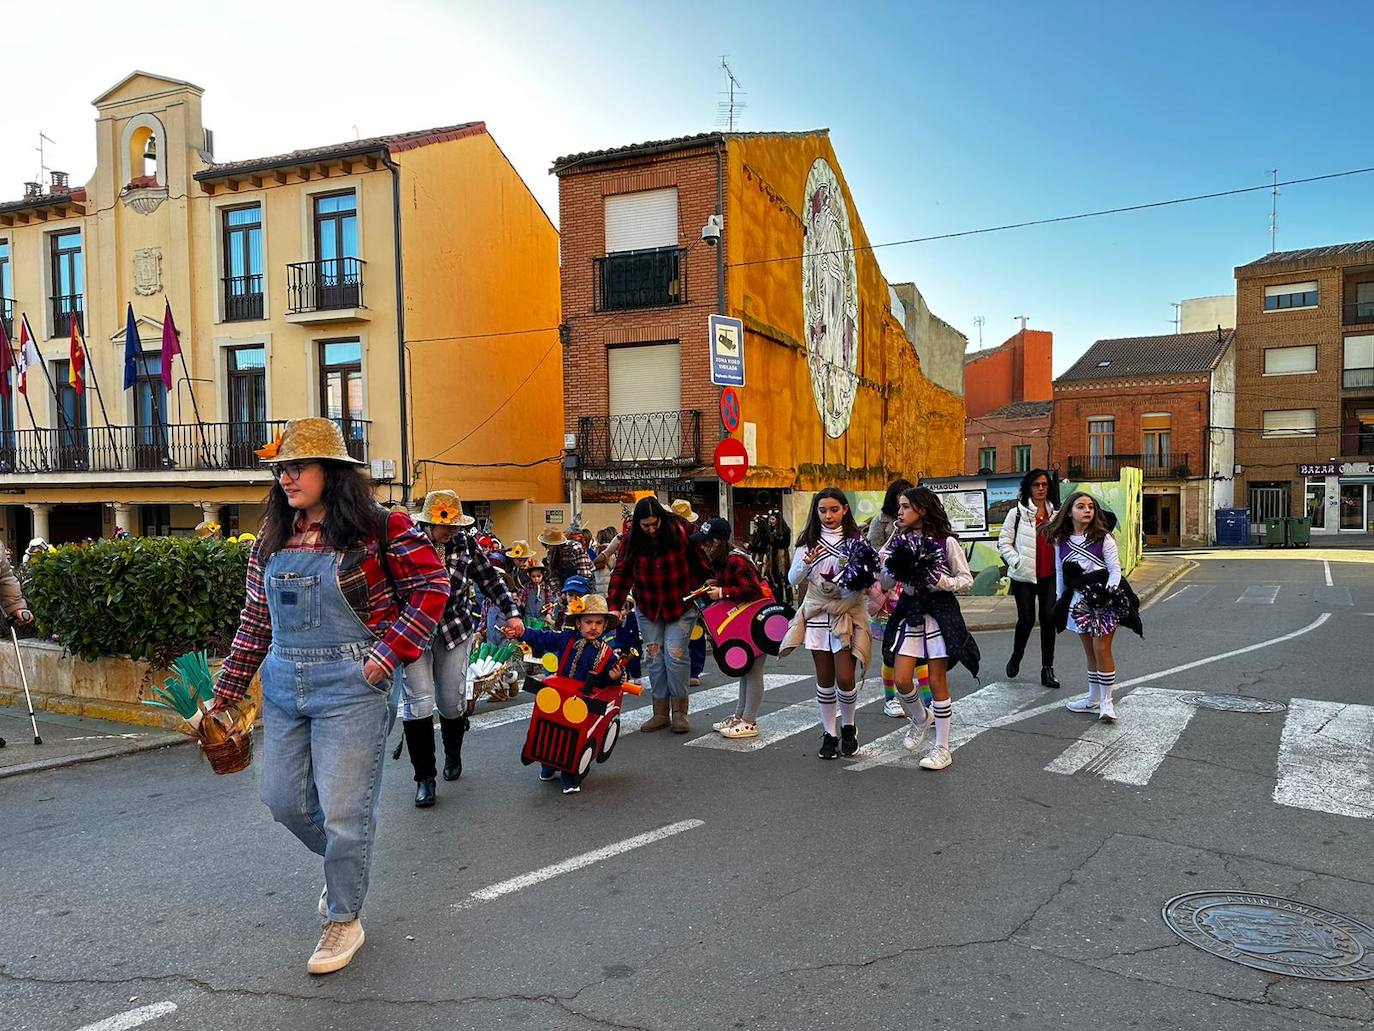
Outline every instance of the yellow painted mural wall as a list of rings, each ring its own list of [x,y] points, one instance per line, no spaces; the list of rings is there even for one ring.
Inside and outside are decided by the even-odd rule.
[[[757,422],[757,463],[743,486],[816,489],[832,483],[851,489],[882,489],[894,476],[948,475],[957,472],[962,461],[964,400],[925,379],[916,353],[891,311],[887,283],[873,255],[863,249],[869,242],[827,135],[729,137],[726,216],[729,271],[727,286],[731,314],[742,319],[746,329],[746,387],[740,392],[745,421]],[[808,175],[817,157],[826,159],[842,186],[853,240],[858,284],[858,388],[849,425],[840,438],[827,438],[814,400],[806,356],[801,260],[792,260],[803,253],[805,233],[802,211]]]
[[[485,133],[398,153],[402,174],[402,236],[405,255],[406,329],[414,433],[411,453],[420,470],[412,495],[439,488],[455,489],[466,500],[528,500],[557,503],[564,495],[560,460],[528,467],[455,468],[422,463],[426,458],[478,466],[492,462],[526,463],[559,456],[563,442],[561,350],[557,328],[561,311],[557,231],[491,137]]]

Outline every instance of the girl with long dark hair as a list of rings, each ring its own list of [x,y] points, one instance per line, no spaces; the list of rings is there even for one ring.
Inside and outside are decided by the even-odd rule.
[[[690,637],[697,618],[697,609],[684,599],[707,581],[711,569],[700,547],[690,541],[686,523],[651,495],[637,501],[610,580],[608,606],[624,619],[628,597],[633,590],[639,631],[644,644],[643,666],[651,683],[653,716],[641,726],[641,732],[654,732],[670,725],[674,733],[688,733],[688,686]]]
[[[823,732],[817,757],[828,760],[857,751],[857,669],[870,663],[872,636],[866,605],[866,590],[876,581],[877,555],[859,531],[844,491],[828,486],[813,497],[806,525],[798,537],[789,576],[792,586],[806,589],[779,653],[784,656],[802,643],[811,653],[816,673],[816,695]]]
[[[1038,615],[1040,625],[1041,683],[1048,688],[1058,688],[1060,684],[1053,670],[1055,638],[1053,613],[1056,597],[1055,558],[1053,545],[1040,530],[1053,518],[1057,510],[1051,498],[1051,474],[1045,469],[1032,469],[1022,479],[1018,503],[1007,516],[999,533],[998,548],[1007,568],[1017,613],[1012,654],[1006,666],[1007,677],[1014,679],[1018,674],[1025,649]]]
[[[962,662],[976,678],[980,662],[980,652],[964,621],[954,593],[972,586],[973,576],[938,495],[924,486],[904,490],[899,499],[896,532],[881,553],[884,564],[883,586],[900,588],[900,598],[889,622],[883,644],[884,653],[892,659],[900,702],[911,723],[902,743],[908,751],[916,751],[926,727],[935,723],[935,746],[918,762],[922,768],[939,771],[951,765],[950,730],[953,709],[947,677],[949,668]],[[923,663],[928,666],[932,705],[927,713],[915,680],[916,667]]]
[[[914,486],[908,479],[898,477],[889,484],[880,509],[869,522],[866,533],[868,541],[875,550],[880,550],[886,545],[895,530],[900,494]],[[906,714],[897,699],[894,681],[894,670],[884,653],[881,673],[884,693],[884,715],[894,718],[901,718]],[[886,626],[896,599],[886,594],[873,618],[873,633],[880,641],[885,634]]]
[[[256,453],[276,472],[261,529],[249,558],[245,601],[239,627],[214,690],[219,704],[228,705],[244,697],[254,674],[262,671],[264,723],[260,794],[275,818],[324,860],[325,887],[317,903],[324,931],[306,969],[316,975],[346,967],[364,941],[359,915],[367,890],[376,829],[392,679],[398,668],[416,660],[430,641],[450,593],[449,578],[437,551],[404,510],[387,513],[373,499],[370,485],[332,420],[308,418],[290,421],[279,438]]]

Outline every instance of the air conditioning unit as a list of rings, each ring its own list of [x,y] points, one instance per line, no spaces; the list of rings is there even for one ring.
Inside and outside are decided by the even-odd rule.
[[[396,461],[391,459],[371,459],[370,465],[371,478],[375,481],[389,481],[394,479],[396,474]]]

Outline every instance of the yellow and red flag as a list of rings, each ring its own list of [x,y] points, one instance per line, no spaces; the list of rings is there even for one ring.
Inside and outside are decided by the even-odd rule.
[[[77,323],[78,319],[74,318],[71,321],[71,332],[68,375],[68,383],[79,397],[84,394],[84,368],[86,360],[86,350]]]

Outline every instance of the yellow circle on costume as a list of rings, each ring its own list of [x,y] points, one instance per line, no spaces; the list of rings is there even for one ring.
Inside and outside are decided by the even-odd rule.
[[[568,722],[574,725],[580,724],[588,717],[588,708],[583,699],[574,695],[566,700],[563,705],[563,715]]]
[[[541,660],[542,667],[551,673],[557,672],[558,662],[557,656],[552,653],[548,653],[543,656]]]
[[[562,703],[561,696],[556,688],[549,686],[545,686],[538,691],[536,695],[535,704],[540,711],[547,714],[552,714],[558,711]]]
[[[693,628],[691,635],[691,640],[697,640],[703,637],[705,633],[703,625],[700,623],[696,623]]]

